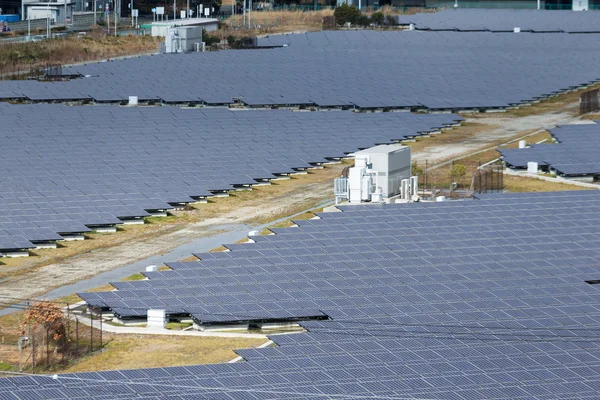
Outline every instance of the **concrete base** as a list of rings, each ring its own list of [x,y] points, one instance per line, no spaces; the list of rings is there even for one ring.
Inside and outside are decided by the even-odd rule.
[[[36,249],[55,249],[57,248],[57,244],[55,242],[53,243],[40,243],[36,244]]]
[[[123,224],[126,225],[140,225],[145,223],[143,218],[138,218],[140,219],[130,219],[122,220]]]
[[[2,253],[5,257],[10,258],[29,257],[29,255],[30,255],[28,251],[24,250],[25,251],[2,251]]]
[[[63,237],[62,241],[80,241],[85,240],[85,238],[83,234],[61,234]]]
[[[147,325],[147,320],[144,318],[137,319],[131,320],[122,320],[118,318],[114,317],[113,319],[112,317],[112,322],[120,324],[127,326],[138,326]]]
[[[117,232],[117,228],[113,226],[114,227],[99,227],[93,228],[93,231],[99,233],[113,233]]]
[[[301,326],[297,323],[293,322],[278,322],[276,323],[265,323],[254,325],[253,324],[253,328],[255,326],[260,329],[271,329],[290,328],[297,327]]]
[[[194,323],[192,329],[206,332],[215,331],[225,331],[246,330],[250,329],[248,324],[237,324],[215,325],[211,325],[207,326],[201,325]]]
[[[564,179],[574,181],[589,183],[593,183],[594,181],[594,177],[592,176],[583,176],[579,177],[575,176],[577,177],[561,177]]]
[[[167,217],[168,215],[169,214],[165,211],[148,211],[148,212],[151,216],[152,217]]]

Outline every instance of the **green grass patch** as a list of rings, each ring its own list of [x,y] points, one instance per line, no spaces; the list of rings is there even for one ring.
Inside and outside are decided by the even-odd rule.
[[[0,371],[15,371],[17,368],[14,366],[10,364],[3,362],[0,361]]]
[[[180,322],[169,322],[166,324],[166,328],[168,329],[175,330],[182,330],[190,327],[194,325],[193,324],[192,322],[184,322],[186,323]]]
[[[136,273],[121,280],[124,281],[135,281],[142,280],[146,278],[142,273]]]

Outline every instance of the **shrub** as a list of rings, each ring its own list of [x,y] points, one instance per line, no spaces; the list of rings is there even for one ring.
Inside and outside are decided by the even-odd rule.
[[[371,20],[368,16],[360,14],[357,18],[356,18],[354,23],[355,25],[365,27],[370,25],[371,21]]]
[[[383,13],[380,11],[376,11],[378,12],[374,12],[371,16],[371,22],[376,25],[383,25],[385,17]]]
[[[451,171],[451,176],[459,178],[465,176],[467,172],[467,169],[465,165],[458,163],[454,164],[453,165]]]
[[[212,36],[207,33],[205,29],[202,29],[202,39],[208,47],[218,44],[221,41],[219,37],[215,36]]]
[[[396,24],[396,20],[394,16],[392,15],[387,15],[385,18],[384,24],[388,26],[395,26]]]
[[[361,16],[360,10],[355,6],[351,6],[345,3],[335,9],[334,14],[336,21],[337,25],[345,25],[348,21],[352,24],[356,24],[356,20]]]

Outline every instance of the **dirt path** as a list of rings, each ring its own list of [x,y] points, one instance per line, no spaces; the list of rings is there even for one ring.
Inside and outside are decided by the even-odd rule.
[[[231,224],[244,224],[255,226],[316,206],[332,198],[332,179],[338,176],[344,165],[335,165],[314,173],[268,186],[260,187],[250,192],[240,192],[227,199],[221,199],[212,204],[203,205],[191,214],[180,213],[173,223],[162,226],[146,225],[137,233],[111,235],[111,239],[97,238],[98,242],[84,240],[84,248],[65,255],[39,260],[27,260],[23,266],[12,268],[8,266],[1,267],[0,298],[29,298],[41,295],[54,288],[78,281],[97,274],[142,260],[154,255],[167,253],[172,249],[198,238],[216,234],[221,226]],[[466,117],[466,124],[451,131],[416,143],[413,147],[413,160],[420,162],[427,161],[432,165],[460,156],[495,146],[512,139],[540,129],[548,129],[560,124],[576,123],[581,120],[577,115],[577,104],[574,98],[569,98],[565,101],[545,105],[543,111],[528,116],[524,109],[504,114],[476,114]]]
[[[40,267],[30,268],[25,272],[15,276],[9,276],[0,282],[0,300],[8,298],[17,299],[26,299],[41,295],[54,288],[75,282],[97,274],[142,260],[154,255],[166,253],[172,249],[198,238],[216,234],[223,225],[240,224],[255,226],[316,206],[332,198],[332,178],[339,175],[342,165],[336,165],[329,168],[276,185],[260,187],[256,190],[249,192],[242,192],[237,196],[227,199],[220,199],[214,204],[199,205],[200,210],[195,222],[184,221],[179,222],[176,229],[159,229],[153,234],[146,234],[130,238],[119,238],[120,233],[110,235],[118,242],[109,247],[97,249]]]
[[[413,160],[419,162],[428,161],[429,165],[433,165],[470,153],[483,149],[496,146],[501,143],[512,139],[521,133],[524,135],[542,129],[549,129],[562,124],[580,123],[581,119],[577,114],[577,104],[572,103],[556,111],[539,115],[533,115],[516,117],[509,114],[479,114],[471,116],[465,116],[466,122],[463,127],[444,133],[440,137],[447,135],[449,140],[439,140],[440,144],[427,146],[422,149],[416,149],[413,154]],[[462,129],[467,130],[466,136],[455,142],[447,143],[454,138],[461,137],[456,134]],[[435,143],[437,137],[432,139]]]

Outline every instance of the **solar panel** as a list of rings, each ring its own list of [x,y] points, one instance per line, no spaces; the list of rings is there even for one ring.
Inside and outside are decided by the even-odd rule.
[[[600,16],[593,12],[578,12],[574,13],[557,10],[495,9],[463,9],[459,8],[432,13],[420,13],[413,15],[398,15],[395,20],[401,25],[409,25],[413,24],[415,29],[435,31],[453,31],[474,32],[478,31],[501,32],[512,32],[516,26],[522,32],[547,33],[552,32],[577,33],[599,33]],[[530,3],[531,8],[535,8],[535,3]]]
[[[152,273],[150,280],[117,283],[118,291],[82,294],[91,305],[97,298],[109,304],[118,298],[124,312],[135,303],[157,305],[169,298],[158,294],[159,288],[175,290],[180,305],[196,316],[196,321],[221,323],[240,318],[263,320],[299,317],[306,319],[328,316],[328,320],[306,320],[300,323],[308,332],[288,335],[271,335],[275,347],[237,351],[245,361],[241,363],[59,375],[56,380],[46,376],[22,377],[0,380],[3,393],[19,398],[126,398],[134,393],[145,398],[164,398],[175,391],[182,397],[244,399],[361,397],[449,399],[562,398],[592,399],[598,396],[600,289],[585,280],[597,279],[600,196],[598,191],[480,195],[472,201],[367,207],[341,207],[342,213],[319,213],[321,219],[305,221],[256,243],[233,246],[230,252],[200,255],[205,261],[171,263],[175,270]],[[282,246],[297,251],[311,250],[315,260],[291,262],[289,258],[264,254]],[[329,232],[358,232],[357,238],[343,239],[341,248],[326,238]],[[433,225],[435,230],[411,229],[416,224]],[[357,252],[343,258],[350,245]],[[400,243],[404,250],[383,247]],[[441,255],[430,255],[431,249],[442,249]],[[446,228],[463,230],[440,235]],[[327,253],[334,256],[326,261],[320,258]],[[494,256],[509,256],[498,261]],[[103,391],[95,390],[101,382]]]
[[[0,137],[0,183],[3,188],[0,198],[0,249],[30,248],[41,242],[61,239],[60,233],[89,232],[94,226],[121,224],[125,218],[149,216],[148,210],[164,210],[224,191],[234,190],[234,185],[250,185],[313,166],[378,143],[387,143],[456,123],[462,119],[455,115],[417,115],[406,113],[387,113],[383,114],[294,112],[287,110],[257,110],[250,112],[214,108],[188,109],[165,107],[142,108],[100,107],[71,107],[63,105],[18,105],[0,104],[0,117],[4,123]]]
[[[336,107],[371,109],[439,109],[446,110],[502,108],[544,98],[562,91],[595,82],[600,78],[594,69],[580,69],[579,65],[596,65],[600,60],[599,44],[594,35],[572,35],[561,33],[544,35],[405,31],[357,31],[351,30],[272,36],[258,39],[259,45],[289,45],[284,48],[158,55],[62,68],[65,74],[89,77],[67,81],[44,83],[33,81],[0,81],[0,98],[6,98],[36,101],[71,101],[122,102],[130,96],[138,96],[139,100],[159,103],[215,105],[238,103],[253,107],[275,106]],[[557,26],[570,19],[569,25],[584,29],[589,19],[597,27],[595,13],[559,13],[555,20]],[[441,18],[445,20],[462,12],[448,12],[409,16],[405,18]],[[526,12],[524,18],[535,23],[551,13]],[[564,74],[565,70],[578,70],[578,74]],[[493,22],[497,15],[493,13],[487,21]]]
[[[600,126],[596,123],[587,125],[564,125],[549,131],[558,143],[554,144],[536,144],[524,149],[498,149],[505,163],[511,168],[527,168],[528,162],[536,162],[542,167],[563,176],[600,175],[600,162],[597,155],[600,149]]]

